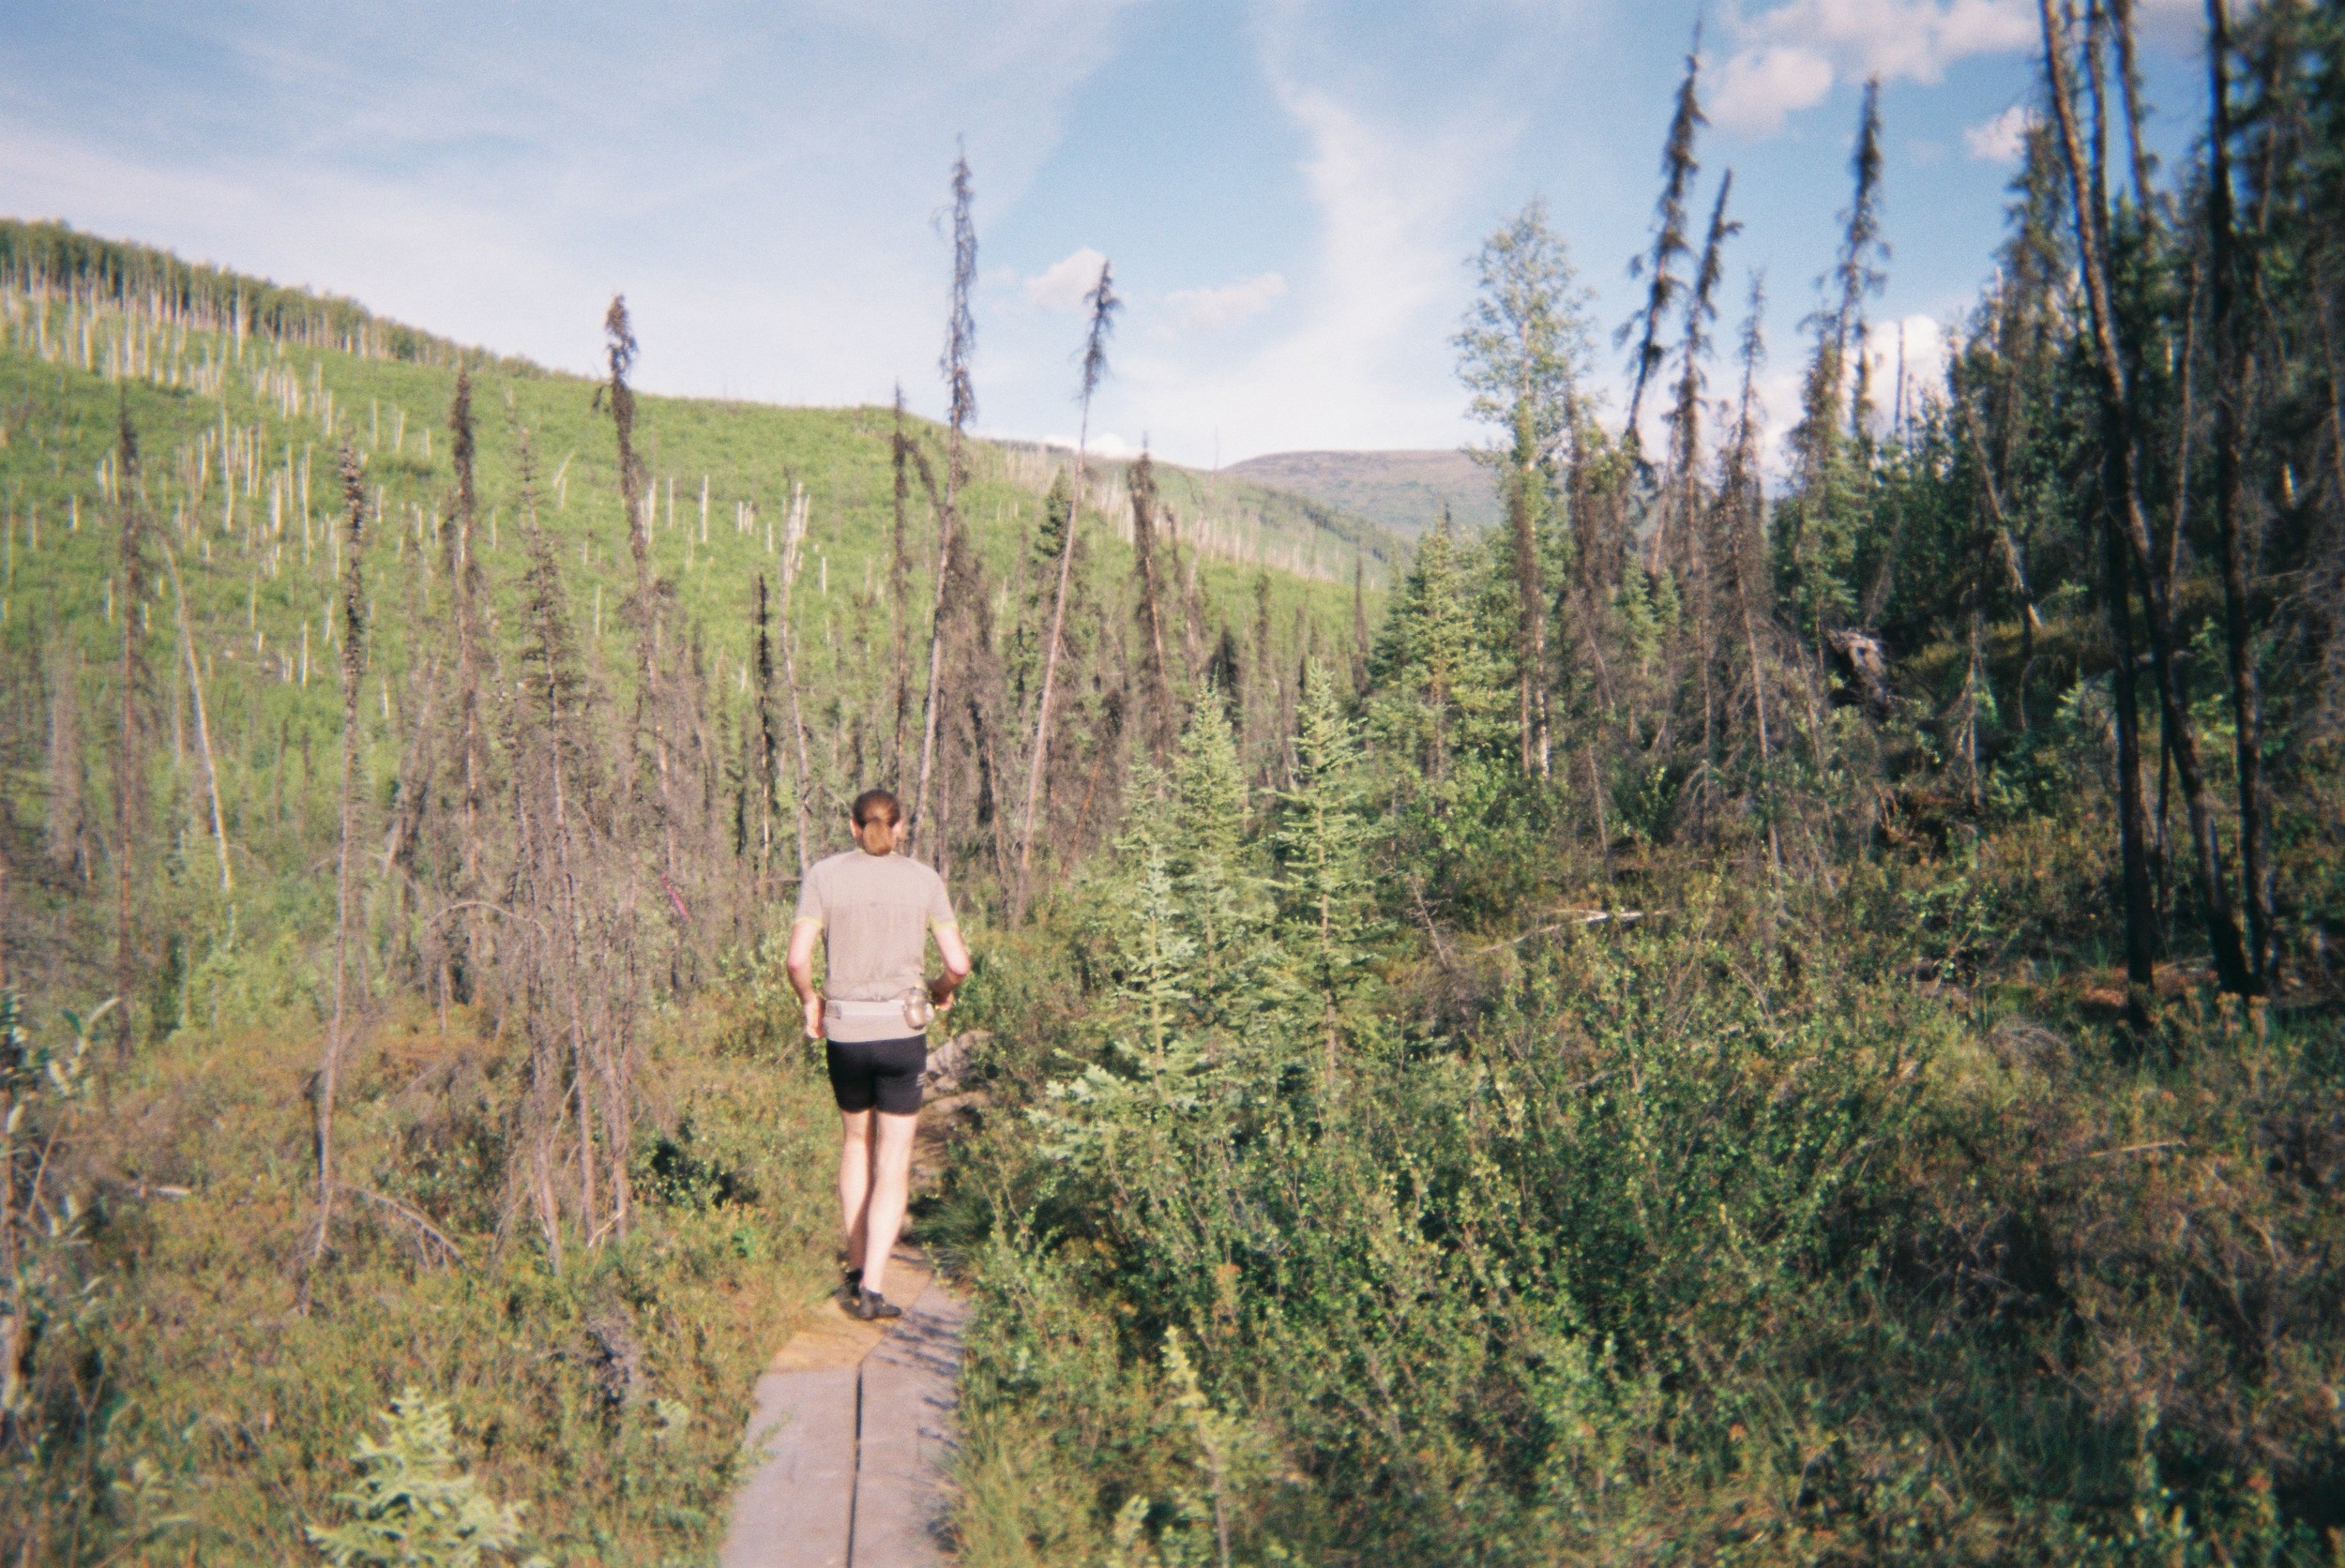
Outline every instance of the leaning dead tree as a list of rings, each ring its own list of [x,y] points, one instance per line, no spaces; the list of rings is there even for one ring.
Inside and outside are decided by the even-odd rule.
[[[1032,744],[1011,901],[1010,923],[1014,927],[1022,924],[1030,888],[1031,853],[1048,758],[1048,744],[1056,680],[1063,646],[1067,606],[1082,498],[1087,485],[1088,422],[1094,395],[1107,369],[1106,341],[1121,302],[1112,291],[1112,264],[1103,261],[1095,288],[1084,295],[1091,318],[1081,360],[1080,387],[1081,418],[1066,535],[1060,550]]]

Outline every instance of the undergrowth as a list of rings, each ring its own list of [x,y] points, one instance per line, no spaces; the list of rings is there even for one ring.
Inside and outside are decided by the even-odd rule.
[[[1295,920],[1294,796],[1214,850],[1206,791],[1174,789],[1082,906],[1099,912],[1000,950],[974,1000],[996,1033],[987,1124],[962,1147],[939,1225],[959,1232],[976,1280],[959,1524],[970,1564],[1314,1562],[2329,1562],[2345,1550],[2344,1292],[2332,1263],[2345,1238],[2345,1050],[2319,1001],[2252,1019],[2178,973],[2152,1036],[2123,1035],[2104,958],[2042,939],[2048,924],[2093,929],[2091,882],[2056,886],[2071,856],[2056,822],[1944,855],[1870,857],[1826,889],[1652,853],[1637,868],[1642,923],[1539,919],[1551,887],[1474,935],[1407,928],[1404,863],[1374,854],[1345,972],[1381,1002],[1343,1016],[1333,1053],[1306,983],[1314,931]]]
[[[298,1281],[312,1193],[301,1061],[310,1053],[262,1030],[183,1031],[156,1051],[98,1069],[102,1105],[77,1111],[59,1140],[55,1177],[87,1218],[73,1264],[78,1311],[46,1319],[38,1385],[0,1471],[0,1542],[12,1558],[97,1561],[311,1561],[310,1529],[342,1539],[357,1526],[340,1497],[361,1480],[352,1455],[396,1399],[432,1404],[451,1422],[450,1462],[483,1494],[518,1506],[518,1541],[551,1562],[703,1561],[721,1535],[755,1369],[820,1291],[831,1118],[818,1076],[744,991],[664,1019],[654,1052],[663,1101],[638,1141],[639,1223],[551,1273],[538,1248],[501,1234],[500,1139],[518,1070],[506,1042],[479,1039],[466,1012],[399,1014],[375,1029],[345,1094],[345,1214],[305,1314]]]

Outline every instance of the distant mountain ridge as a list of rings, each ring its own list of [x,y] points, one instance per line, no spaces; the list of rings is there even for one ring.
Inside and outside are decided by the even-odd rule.
[[[1220,472],[1306,498],[1414,538],[1430,527],[1446,505],[1457,526],[1484,527],[1500,520],[1499,501],[1490,471],[1458,449],[1303,451],[1268,454],[1226,466]]]

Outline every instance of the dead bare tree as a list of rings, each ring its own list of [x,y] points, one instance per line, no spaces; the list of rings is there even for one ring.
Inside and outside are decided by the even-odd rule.
[[[1771,615],[1763,601],[1767,580],[1756,375],[1764,356],[1763,324],[1765,301],[1763,277],[1751,276],[1747,313],[1742,327],[1740,349],[1741,381],[1734,434],[1728,447],[1714,512],[1718,520],[1716,558],[1723,561],[1743,641],[1759,762],[1759,810],[1764,825],[1771,875],[1781,877],[1781,852],[1772,790],[1772,748],[1767,701],[1768,663],[1763,649],[1763,627],[1772,627]]]
[[[895,389],[891,443],[893,522],[889,568],[889,601],[891,668],[891,735],[887,772],[892,785],[901,787],[910,695],[909,648],[906,611],[910,590],[911,551],[908,519],[911,440],[906,431],[903,392],[900,383]]]
[[[128,409],[127,386],[120,402],[114,479],[119,526],[114,607],[120,620],[119,722],[113,773],[117,897],[114,989],[120,1001],[116,1023],[118,1050],[127,1056],[133,1040],[134,997],[137,980],[133,868],[139,853],[138,830],[146,797],[140,714],[150,678],[145,657],[146,528],[140,490],[138,443]]]
[[[210,733],[209,718],[184,589],[175,556],[167,538],[159,541],[167,571],[173,587],[180,649],[191,697],[198,746],[223,894],[234,893],[234,880],[225,835],[224,814]]]
[[[786,515],[780,572],[779,641],[796,761],[795,817],[798,872],[802,878],[810,865],[810,802],[812,776],[797,673],[792,604],[809,518],[809,501],[803,484],[794,484]]]
[[[1654,245],[1650,253],[1632,262],[1631,276],[1648,278],[1647,299],[1616,336],[1623,345],[1634,336],[1639,343],[1631,360],[1632,388],[1624,428],[1624,441],[1636,444],[1642,399],[1650,378],[1665,359],[1659,335],[1681,285],[1672,267],[1690,251],[1685,204],[1700,167],[1695,155],[1699,128],[1707,123],[1699,99],[1701,22],[1699,18],[1685,60],[1685,69],[1675,98],[1662,158],[1664,184],[1656,210]]]
[[[622,295],[614,295],[605,318],[607,378],[597,390],[598,404],[607,398],[616,435],[618,479],[636,580],[628,613],[636,644],[633,735],[650,740],[654,802],[661,832],[663,874],[673,875],[675,866],[673,817],[669,796],[670,760],[662,697],[657,688],[657,646],[660,621],[658,593],[650,559],[650,505],[643,466],[634,445],[635,397],[626,378],[640,351]],[[628,788],[634,788],[641,766],[630,770]]]
[[[49,659],[50,705],[46,754],[48,764],[45,848],[53,867],[87,884],[90,872],[86,807],[86,763],[82,744],[81,656],[72,640],[53,633],[53,651]]]
[[[2226,873],[2190,716],[2178,679],[2171,577],[2151,538],[2135,460],[2138,419],[2120,341],[2108,244],[2109,227],[2105,183],[2096,162],[2088,158],[2077,119],[2078,91],[2069,42],[2071,29],[2054,12],[2052,0],[2037,0],[2054,123],[2067,172],[2073,221],[2087,307],[2087,336],[2098,396],[2109,522],[2141,583],[2162,724],[2191,825],[2201,904],[2221,989],[2249,995],[2253,983]]]
[[[475,538],[477,520],[476,446],[470,370],[459,368],[448,424],[456,489],[447,545],[452,628],[455,641],[454,712],[460,807],[458,898],[478,900],[484,894],[483,819],[488,783],[489,757],[481,706],[484,657],[482,587]],[[461,927],[461,955],[468,988],[488,957],[489,935],[477,911],[467,909]]]
[[[965,154],[957,158],[951,176],[954,264],[946,344],[941,362],[947,387],[948,426],[945,503],[940,512],[920,764],[907,842],[912,847],[926,826],[939,726],[948,592],[953,584],[960,492],[966,480],[965,429],[976,409],[968,362],[975,344],[975,326],[970,299],[976,278],[977,245],[972,216],[973,186]],[[945,852],[941,842],[933,859]]]
[[[1140,640],[1140,691],[1144,712],[1141,732],[1151,758],[1159,767],[1167,761],[1177,737],[1178,719],[1166,668],[1163,630],[1164,605],[1157,524],[1157,499],[1153,461],[1145,450],[1127,471],[1127,483],[1133,514],[1133,553],[1138,594],[1136,611]]]
[[[2237,309],[2241,267],[2235,229],[2230,159],[2232,130],[2228,73],[2230,29],[2225,0],[2208,0],[2211,119],[2209,133],[2208,210],[2211,333],[2216,364],[2215,517],[2222,561],[2227,655],[2234,725],[2240,844],[2247,910],[2246,976],[2251,995],[2269,989],[2277,886],[2268,843],[2269,791],[2262,773],[2262,703],[2253,649],[2247,554],[2240,520],[2244,487],[2243,439],[2246,360]],[[2131,73],[2130,30],[2124,0],[2119,0],[2124,69]],[[2133,146],[2139,181],[2141,155],[2137,131]],[[2135,87],[2127,81],[2128,102]]]
[[[1081,419],[1066,535],[1059,555],[1049,630],[1043,652],[1043,675],[1038,698],[1011,901],[1010,923],[1013,927],[1022,925],[1028,898],[1032,848],[1048,756],[1052,702],[1063,644],[1068,591],[1082,504],[1088,482],[1087,464],[1088,424],[1093,397],[1107,369],[1106,342],[1121,302],[1112,291],[1112,264],[1103,260],[1096,286],[1084,295],[1091,318],[1081,360],[1080,387]]]
[[[1696,636],[1695,656],[1702,711],[1703,765],[1707,771],[1717,763],[1717,701],[1714,686],[1717,636],[1714,554],[1702,547],[1701,415],[1706,390],[1706,369],[1711,345],[1709,327],[1717,320],[1717,291],[1723,279],[1723,246],[1742,226],[1727,217],[1733,178],[1731,168],[1722,177],[1687,302],[1675,396],[1670,415],[1669,473],[1653,543],[1652,564],[1657,570],[1673,571],[1679,578],[1681,600],[1688,608]],[[1702,786],[1704,800],[1711,791],[1706,771]]]
[[[338,468],[343,490],[343,577],[339,603],[342,709],[341,772],[338,793],[337,918],[334,945],[331,1015],[324,1056],[313,1085],[317,1216],[301,1291],[306,1304],[313,1273],[322,1260],[328,1243],[335,1188],[333,1166],[333,1119],[340,1068],[347,1048],[350,1025],[350,948],[356,890],[355,804],[359,736],[358,701],[366,660],[366,612],[363,546],[368,505],[364,469],[348,441],[340,446]]]
[[[773,851],[773,815],[779,790],[779,746],[775,708],[774,668],[768,580],[762,570],[756,576],[753,629],[753,698],[757,713],[754,771],[758,795],[756,863],[762,889],[770,871]]]

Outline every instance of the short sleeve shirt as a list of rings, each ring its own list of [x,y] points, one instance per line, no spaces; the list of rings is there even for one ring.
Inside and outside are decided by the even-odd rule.
[[[926,949],[930,931],[958,925],[942,878],[929,866],[901,854],[874,855],[856,849],[826,858],[811,867],[803,881],[794,923],[815,925],[823,930],[825,955],[825,997],[835,1002],[893,1002],[924,984]],[[825,1029],[833,1039],[896,1038],[907,1033],[901,1020],[876,1014],[834,1017]]]

